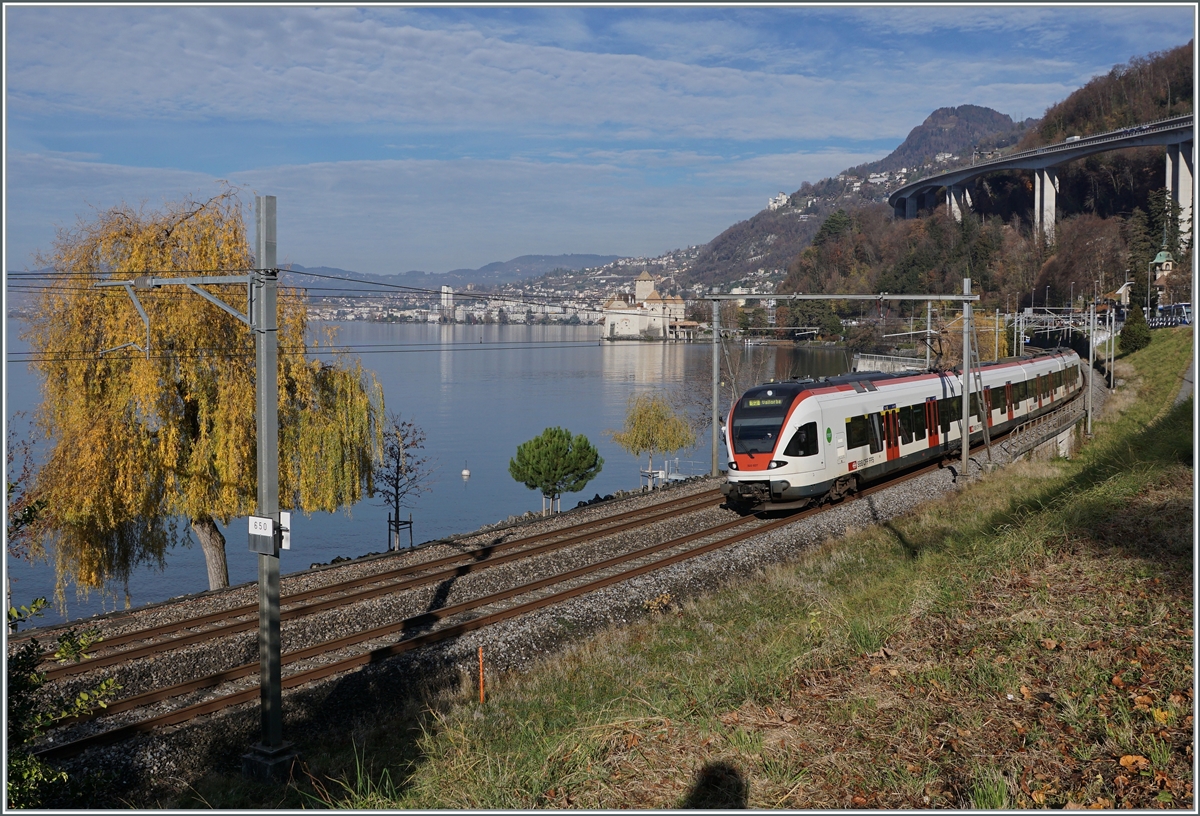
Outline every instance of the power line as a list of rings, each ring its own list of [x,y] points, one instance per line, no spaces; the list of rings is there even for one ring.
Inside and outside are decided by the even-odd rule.
[[[562,349],[600,346],[597,342],[589,341],[503,341],[484,343],[473,343],[464,341],[436,344],[351,344],[343,346],[322,346],[305,349],[281,347],[278,353],[290,355],[344,355],[438,353],[445,351],[505,351],[537,349]],[[19,352],[8,354],[7,363],[93,361],[129,361],[137,359],[198,359],[206,357],[245,357],[254,355],[253,348],[214,347],[210,348],[197,348],[161,354],[152,354],[147,358],[144,354],[112,355],[98,356],[96,352],[63,350],[39,354],[35,352]],[[640,340],[609,341],[611,345],[643,345]]]
[[[99,278],[104,277],[112,278],[120,274],[166,275],[244,274],[255,270],[225,270],[144,270],[138,273],[90,272],[56,272],[52,274],[39,272],[25,272],[9,273],[9,277],[17,276],[28,279],[44,279],[49,280],[65,277]],[[280,269],[281,273],[359,284],[375,288],[349,291],[374,293],[376,289],[391,289],[406,293],[427,295],[435,299],[443,294],[440,289],[420,287],[298,270]],[[475,292],[470,290],[452,292],[455,298],[477,300],[497,300],[525,305],[544,305],[554,303],[565,303],[575,299],[556,295],[505,295],[498,292]],[[306,291],[318,291],[316,287],[298,286]],[[214,285],[241,285],[240,281]],[[340,291],[321,288],[319,291]]]

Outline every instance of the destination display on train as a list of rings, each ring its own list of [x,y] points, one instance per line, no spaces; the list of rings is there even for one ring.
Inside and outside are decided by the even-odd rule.
[[[784,400],[781,398],[775,397],[777,398],[754,398],[746,400],[746,407],[750,408],[779,406],[783,405]]]

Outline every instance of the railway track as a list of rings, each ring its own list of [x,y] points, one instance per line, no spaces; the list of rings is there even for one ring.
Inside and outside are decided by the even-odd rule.
[[[282,654],[284,690],[292,689],[532,612],[705,554],[812,517],[828,508],[816,507],[773,520],[755,516],[736,517],[698,531],[648,545],[595,562],[376,627]],[[67,757],[93,746],[115,742],[259,699],[257,659],[226,670],[119,700],[88,716],[72,721],[76,724],[133,712],[181,698],[204,697],[156,714],[47,746],[39,753],[48,757]],[[852,502],[940,468],[935,463],[863,490],[843,502]],[[682,503],[658,516],[676,516],[691,504]],[[354,648],[355,652],[329,661],[328,654]],[[711,500],[694,504],[713,506]]]
[[[829,508],[819,506],[774,519],[757,516],[738,517],[569,569],[287,652],[282,655],[284,689],[292,689],[532,612],[705,554],[812,517]],[[564,550],[626,530],[643,527],[720,506],[720,492],[715,490],[528,537],[503,541],[418,564],[401,565],[376,574],[285,596],[281,616],[285,621],[373,597],[454,579],[471,573]],[[112,702],[104,709],[66,724],[69,730],[39,752],[44,756],[67,757],[96,745],[111,743],[257,700],[259,664],[256,660]],[[122,635],[106,644],[112,650],[89,662],[50,669],[55,680],[152,655],[173,648],[257,627],[257,606],[246,606]],[[942,467],[936,462],[862,490],[842,503],[864,498]],[[122,715],[127,722],[99,731],[87,722]],[[169,705],[169,710],[132,720],[137,711]],[[128,650],[113,648],[141,642]],[[78,726],[92,731],[80,735]]]
[[[428,561],[402,565],[374,574],[287,595],[281,598],[280,623],[391,593],[405,591],[499,566],[517,560],[565,549],[608,535],[674,518],[680,514],[719,506],[722,498],[719,490],[711,490],[644,508],[543,533],[496,543]],[[159,655],[164,648],[176,648],[258,628],[258,604],[254,603],[121,634],[100,642],[95,657],[84,662],[49,666],[42,669],[50,681],[145,657]],[[139,641],[142,645],[126,649],[116,648]],[[45,660],[53,659],[53,651],[42,655]]]

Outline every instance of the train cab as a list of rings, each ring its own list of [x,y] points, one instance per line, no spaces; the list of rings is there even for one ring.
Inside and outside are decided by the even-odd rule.
[[[769,383],[749,389],[734,405],[726,426],[729,455],[727,483],[722,487],[728,498],[736,504],[795,502],[803,503],[828,491],[828,485],[812,484],[812,477],[825,469],[824,448],[820,439],[821,418],[819,404],[809,396],[808,382]]]

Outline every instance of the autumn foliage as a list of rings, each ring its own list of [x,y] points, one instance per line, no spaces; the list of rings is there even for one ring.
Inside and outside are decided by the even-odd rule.
[[[38,262],[53,269],[26,332],[44,382],[38,421],[52,448],[36,480],[33,493],[46,504],[44,523],[53,544],[60,596],[67,579],[86,591],[126,577],[138,563],[163,564],[165,550],[178,540],[175,519],[186,518],[204,546],[211,587],[228,585],[223,538],[215,524],[255,511],[257,474],[253,335],[243,323],[179,284],[138,292],[150,322],[149,337],[131,299],[121,287],[96,288],[94,284],[152,274],[156,279],[244,271],[254,266],[236,190],[228,189],[206,202],[181,201],[154,213],[119,205],[58,234],[53,250]],[[298,292],[281,287],[279,301],[280,504],[284,508],[331,510],[357,502],[371,487],[372,464],[380,444],[381,391],[358,365],[328,364],[309,359],[304,300]],[[205,286],[205,290],[244,314],[248,292],[242,284]]]

